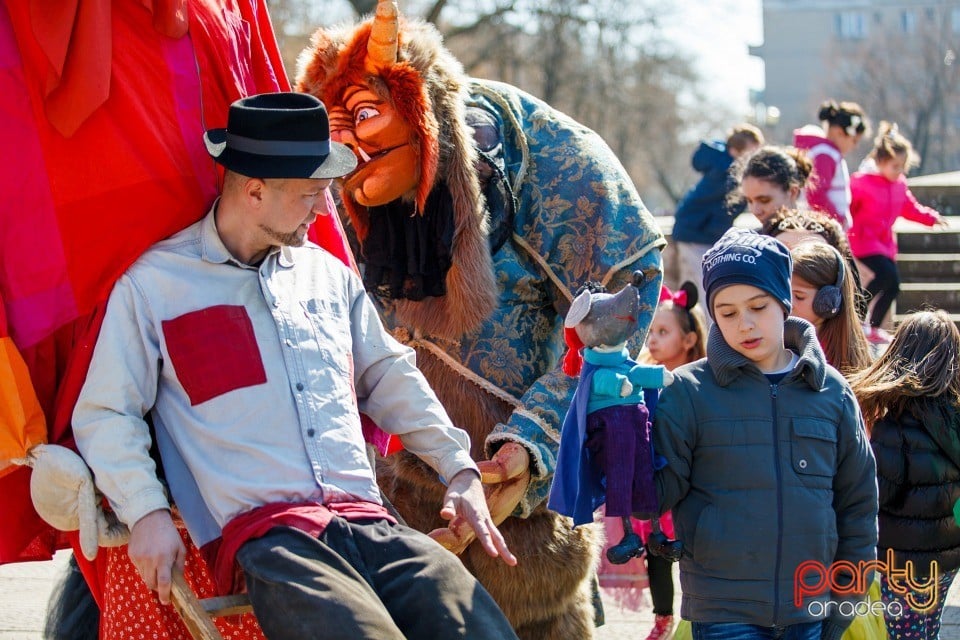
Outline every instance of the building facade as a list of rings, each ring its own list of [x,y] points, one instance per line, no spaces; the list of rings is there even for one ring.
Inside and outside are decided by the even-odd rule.
[[[815,122],[819,105],[825,98],[860,102],[875,120],[894,117],[877,111],[910,111],[906,108],[896,108],[882,99],[883,77],[870,79],[872,68],[895,65],[898,55],[904,63],[912,56],[921,59],[941,56],[946,71],[956,74],[954,60],[960,52],[960,0],[763,0],[764,44],[750,48],[751,54],[761,58],[765,66],[765,90],[755,96],[757,114],[767,114],[763,123],[773,141],[788,142],[793,129],[807,123]],[[891,71],[888,76],[897,79],[887,90],[919,93]],[[927,63],[911,63],[917,75],[927,74]],[[851,84],[851,91],[844,94],[845,78],[859,78],[863,83]],[[957,107],[952,107],[949,120],[957,120]],[[872,60],[889,54],[890,60]],[[944,122],[948,126],[956,126],[959,122]],[[908,66],[900,75],[911,73]],[[869,90],[877,84],[877,91]]]

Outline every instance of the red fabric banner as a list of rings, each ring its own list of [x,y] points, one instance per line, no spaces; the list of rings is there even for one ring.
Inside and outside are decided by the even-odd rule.
[[[0,148],[0,162],[13,169],[0,176],[6,195],[0,214],[0,297],[5,311],[9,338],[23,359],[52,442],[71,445],[69,421],[99,329],[102,307],[116,278],[150,245],[201,218],[216,197],[219,175],[201,140],[204,129],[225,126],[229,103],[249,94],[290,89],[263,0],[169,0],[113,3],[109,1],[31,0],[0,4],[0,111],[5,121],[5,142]],[[0,529],[0,562],[46,558],[67,542],[36,517],[29,498],[29,469],[19,469],[0,478],[0,509],[9,525]],[[51,95],[77,107],[66,113],[57,109]],[[112,42],[112,47],[90,51],[91,43]],[[187,20],[188,33],[177,32],[180,18]],[[21,425],[0,423],[0,429],[26,428]]]

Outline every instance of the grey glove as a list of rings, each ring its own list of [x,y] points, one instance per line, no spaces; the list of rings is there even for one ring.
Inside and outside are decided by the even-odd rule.
[[[64,446],[46,444],[32,448],[26,463],[33,468],[30,485],[31,497],[37,513],[49,524],[58,530],[67,531],[79,530],[80,548],[86,558],[92,561],[96,556],[98,548],[120,546],[127,542],[129,535],[127,527],[121,523],[112,512],[104,513],[89,469],[79,455]]]

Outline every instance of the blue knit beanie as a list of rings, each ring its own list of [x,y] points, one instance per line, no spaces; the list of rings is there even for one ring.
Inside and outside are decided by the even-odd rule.
[[[773,237],[759,234],[754,231],[734,227],[728,230],[702,258],[703,287],[707,298],[707,307],[710,317],[714,317],[713,303],[715,294],[721,289],[731,285],[740,284],[752,285],[768,293],[782,305],[788,315],[792,306],[791,286],[792,260],[788,248]]]

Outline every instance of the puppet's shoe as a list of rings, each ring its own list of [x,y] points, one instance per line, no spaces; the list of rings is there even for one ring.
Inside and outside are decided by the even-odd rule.
[[[674,629],[674,618],[670,615],[655,615],[655,625],[645,640],[669,640],[672,638]]]
[[[644,548],[641,538],[635,533],[632,532],[625,535],[623,539],[617,544],[607,549],[606,556],[609,562],[616,565],[624,564],[633,558],[641,555]]]
[[[663,533],[657,532],[652,532],[648,538],[646,549],[649,554],[666,559],[672,562],[678,561],[681,557],[683,553],[683,542],[676,540],[669,540]]]

